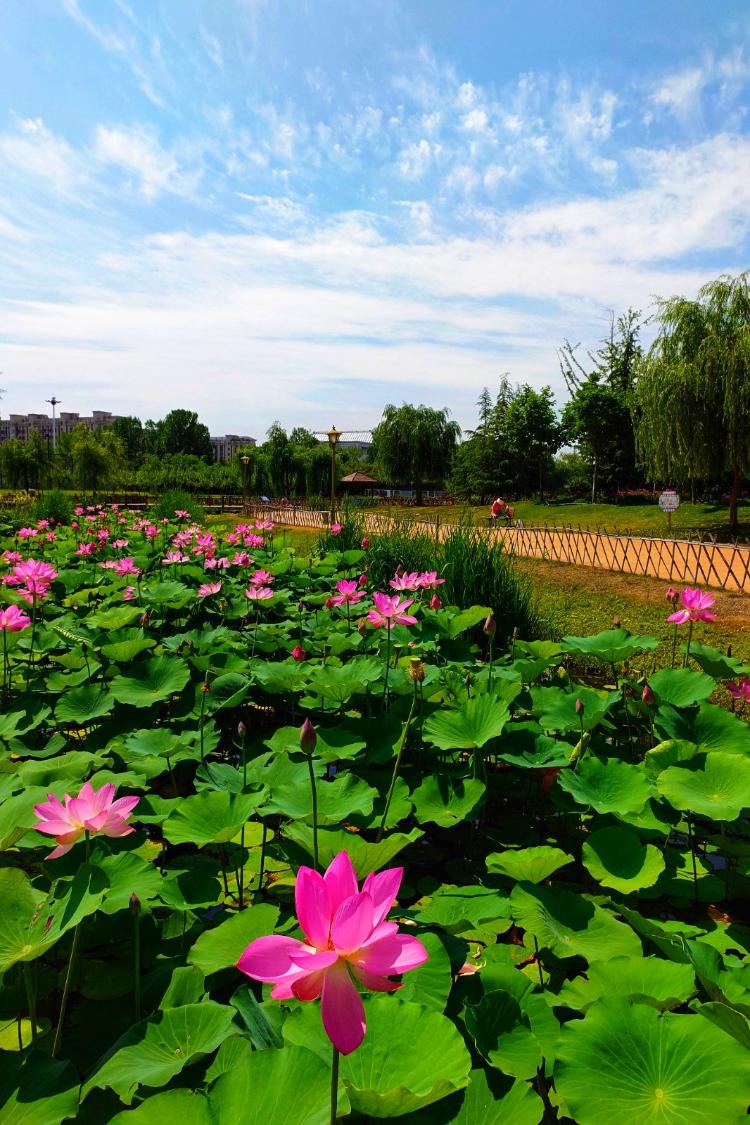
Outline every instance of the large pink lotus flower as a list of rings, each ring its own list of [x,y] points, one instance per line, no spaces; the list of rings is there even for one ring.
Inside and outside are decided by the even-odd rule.
[[[23,583],[23,588],[20,592],[22,597],[30,604],[34,604],[37,600],[43,598],[47,595],[51,582],[57,577],[57,573],[51,565],[41,560],[29,559],[13,567],[13,577],[19,582]]]
[[[397,574],[394,578],[390,580],[389,585],[393,590],[410,591],[414,591],[418,590],[421,584],[420,579],[420,575],[416,572]]]
[[[270,586],[274,581],[274,577],[268,572],[264,570],[258,570],[253,573],[250,578],[250,583],[254,586],[259,587]]]
[[[162,565],[181,564],[186,563],[190,561],[189,556],[184,555],[180,550],[168,550],[165,556],[161,561]]]
[[[716,614],[709,611],[716,601],[711,594],[705,593],[698,588],[687,587],[681,591],[680,598],[683,607],[669,616],[666,621],[677,624],[699,621],[710,622],[716,619]]]
[[[25,628],[31,624],[31,618],[22,612],[17,605],[13,604],[4,609],[0,609],[0,630],[11,632],[16,632]]]
[[[335,537],[339,535],[343,529],[343,525],[339,523],[334,523],[330,525],[330,534]]]
[[[267,600],[273,597],[273,591],[268,587],[252,586],[245,590],[245,595],[249,600],[258,601]]]
[[[365,595],[364,592],[358,589],[358,582],[354,580],[341,579],[336,584],[336,588],[339,593],[328,598],[326,602],[326,606],[332,606],[353,605],[360,601]]]
[[[34,812],[42,819],[32,827],[41,832],[55,837],[58,845],[46,858],[52,859],[65,855],[86,832],[92,835],[101,834],[114,838],[126,836],[135,830],[127,824],[127,819],[139,801],[139,797],[124,797],[113,801],[116,786],[109,782],[96,792],[90,782],[86,782],[75,799],[65,794],[63,803],[52,793],[47,794],[47,801],[34,806]]]
[[[221,581],[216,581],[214,582],[201,584],[198,589],[198,596],[202,598],[208,597],[216,594],[220,592],[222,587]]]
[[[238,968],[252,979],[275,984],[271,995],[276,999],[316,1000],[322,994],[322,1020],[327,1035],[341,1054],[349,1054],[361,1045],[365,1032],[365,1012],[356,982],[371,992],[393,992],[401,986],[388,978],[416,968],[428,959],[427,951],[418,939],[398,932],[398,924],[384,920],[396,900],[404,869],[396,868],[369,874],[359,892],[355,871],[345,850],[335,857],[323,875],[304,865],[298,872],[295,890],[296,911],[304,942],[281,934],[258,938],[247,947],[238,961]]]
[[[436,590],[435,589],[440,585],[445,583],[445,579],[438,577],[436,571],[430,572],[423,572],[419,575],[418,582],[421,588]]]
[[[94,554],[97,545],[92,542],[80,542],[74,554],[80,557],[88,557]]]
[[[37,536],[37,529],[24,527],[18,529],[17,535],[19,539],[28,539],[33,538]]]
[[[122,576],[131,575],[136,576],[140,575],[141,571],[135,564],[134,558],[129,557],[114,561],[112,568],[118,576]]]
[[[368,611],[367,619],[375,628],[384,627],[389,630],[396,624],[411,625],[416,623],[417,618],[404,612],[412,605],[413,599],[402,600],[396,595],[392,596],[377,592],[372,595],[376,607]]]

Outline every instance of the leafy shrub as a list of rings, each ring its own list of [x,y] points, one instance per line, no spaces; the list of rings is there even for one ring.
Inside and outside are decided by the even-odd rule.
[[[160,520],[166,518],[174,520],[176,511],[180,510],[189,512],[192,520],[196,522],[202,522],[205,518],[205,512],[202,506],[189,493],[173,488],[162,495],[153,506],[151,512],[154,519]]]
[[[68,496],[61,489],[54,489],[38,499],[33,506],[33,516],[35,520],[44,519],[52,521],[57,525],[69,525],[71,521],[73,512],[73,506]]]

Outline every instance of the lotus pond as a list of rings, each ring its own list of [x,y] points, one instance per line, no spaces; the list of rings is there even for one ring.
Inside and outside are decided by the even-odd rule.
[[[750,730],[742,713],[750,696],[750,670],[720,649],[721,625],[699,591],[673,594],[671,667],[653,666],[658,639],[617,629],[558,643],[515,636],[490,605],[454,606],[439,571],[394,575],[386,590],[369,584],[367,548],[340,550],[334,537],[308,558],[283,547],[265,523],[218,534],[193,526],[186,511],[159,525],[115,508],[79,510],[74,526],[22,528],[3,545],[0,623],[3,674],[0,725],[0,1120],[6,1125],[55,1125],[66,1120],[123,1125],[320,1125],[396,1118],[410,1125],[530,1125],[556,1121],[595,1125],[691,1125],[745,1121],[750,1095],[750,828]],[[733,711],[710,702],[718,682],[731,684]]]

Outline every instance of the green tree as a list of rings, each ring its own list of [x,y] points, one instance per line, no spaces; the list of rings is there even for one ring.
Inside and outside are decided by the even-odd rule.
[[[182,409],[176,409],[171,411],[157,423],[146,422],[146,444],[149,451],[159,455],[172,454],[183,454],[197,456],[209,464],[213,459],[213,451],[208,428],[199,421],[197,413]]]
[[[523,385],[508,403],[503,415],[503,432],[507,447],[514,454],[518,464],[534,467],[540,502],[544,496],[544,477],[547,466],[563,442],[563,432],[557,417],[552,390],[548,385],[537,391],[528,385]]]
[[[80,487],[95,494],[98,488],[105,483],[114,484],[124,459],[123,448],[118,438],[111,431],[93,432],[83,425],[78,425],[73,433],[71,440],[71,453],[75,478]]]
[[[422,505],[424,484],[442,482],[449,472],[461,431],[457,423],[450,420],[448,408],[435,409],[422,405],[417,406],[404,404],[400,407],[388,404],[384,410],[382,420],[373,432],[373,444],[376,464],[387,479],[394,483],[408,483],[415,489],[417,505]]]
[[[630,427],[629,413],[622,394],[599,380],[596,375],[592,375],[586,381],[579,384],[563,411],[562,422],[567,439],[576,444],[591,466],[591,502],[595,503],[601,465],[616,455],[622,440],[623,426]]]
[[[0,468],[2,472],[3,481],[6,486],[13,488],[28,488],[29,470],[26,445],[16,438],[12,438],[0,445]]]
[[[730,482],[729,524],[737,528],[739,492],[743,474],[750,472],[750,273],[746,271],[735,277],[723,275],[703,287],[694,301],[681,296],[658,301],[659,332],[638,375],[633,401],[638,449],[650,473],[664,481],[700,477],[717,480],[728,474]]]
[[[134,416],[123,416],[114,420],[111,426],[112,432],[118,437],[121,442],[128,465],[132,469],[138,469],[143,462],[146,450],[146,441],[143,424],[140,419]]]

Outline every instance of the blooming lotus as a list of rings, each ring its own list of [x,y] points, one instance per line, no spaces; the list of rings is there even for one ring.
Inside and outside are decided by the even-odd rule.
[[[127,585],[124,590],[122,596],[124,601],[130,601],[135,600],[136,596],[136,589],[131,585]]]
[[[677,610],[667,618],[667,621],[676,624],[699,621],[710,622],[716,619],[716,614],[709,611],[716,601],[710,593],[705,593],[698,588],[687,587],[681,591],[680,598],[683,608]]]
[[[395,576],[389,583],[390,587],[395,590],[416,591],[420,586],[420,575],[416,572],[404,573]]]
[[[268,587],[252,586],[245,590],[245,596],[250,600],[256,601],[267,600],[273,597],[273,591]]]
[[[190,513],[186,511],[181,509],[177,509],[174,514],[177,519],[191,519]]]
[[[350,580],[342,579],[337,582],[336,587],[338,594],[330,596],[326,602],[326,606],[331,606],[354,605],[364,597],[364,591],[358,590],[358,584],[356,580]]]
[[[55,837],[58,845],[46,858],[57,858],[67,853],[86,832],[91,835],[102,834],[114,839],[133,833],[134,829],[126,823],[128,818],[139,801],[140,797],[124,797],[114,801],[115,787],[114,783],[107,783],[98,791],[94,790],[90,782],[86,782],[76,798],[65,794],[62,802],[52,793],[47,793],[47,801],[34,806],[34,812],[42,819],[32,827],[41,832]]]
[[[269,586],[273,583],[274,577],[268,572],[264,570],[258,570],[253,573],[250,578],[250,583],[254,586],[260,587]]]
[[[80,542],[77,549],[74,553],[76,556],[83,557],[89,557],[95,552],[96,546],[93,542]]]
[[[330,527],[330,534],[335,537],[339,535],[343,529],[343,525],[337,523],[333,523]]]
[[[37,536],[37,529],[31,528],[23,527],[18,529],[17,535],[19,539],[29,539]]]
[[[115,561],[112,568],[118,576],[124,576],[129,575],[138,576],[141,572],[139,568],[135,565],[135,561],[131,556]]]
[[[190,561],[189,557],[185,555],[179,550],[169,550],[161,561],[162,565],[179,564],[186,563]]]
[[[25,628],[31,624],[31,618],[22,612],[22,611],[17,605],[13,604],[4,609],[0,609],[0,630],[8,632],[16,632]]]
[[[445,583],[445,579],[438,577],[436,571],[424,572],[419,575],[418,582],[420,587],[434,590],[440,585]]]
[[[750,702],[750,679],[744,675],[739,681],[728,681],[726,684],[727,689],[734,700],[737,701]]]
[[[373,594],[374,608],[368,611],[367,619],[375,628],[384,627],[389,630],[396,624],[410,625],[416,623],[417,618],[404,612],[412,605],[413,599],[401,599],[396,595],[392,596],[377,592]]]
[[[335,856],[324,875],[306,866],[299,868],[295,890],[295,903],[299,924],[305,939],[301,941],[284,935],[270,935],[256,939],[246,948],[238,962],[238,969],[253,979],[273,984],[273,998],[309,1001],[322,997],[321,1011],[324,1029],[335,1047],[343,1054],[349,1054],[361,1044],[365,1033],[365,1014],[357,984],[372,992],[395,992],[401,984],[388,979],[422,965],[429,957],[420,940],[398,932],[397,924],[385,920],[396,899],[404,870],[397,868],[367,875],[360,892],[355,873],[346,851]]]
[[[222,585],[221,581],[201,584],[198,589],[198,596],[204,598],[218,593],[221,591]]]

